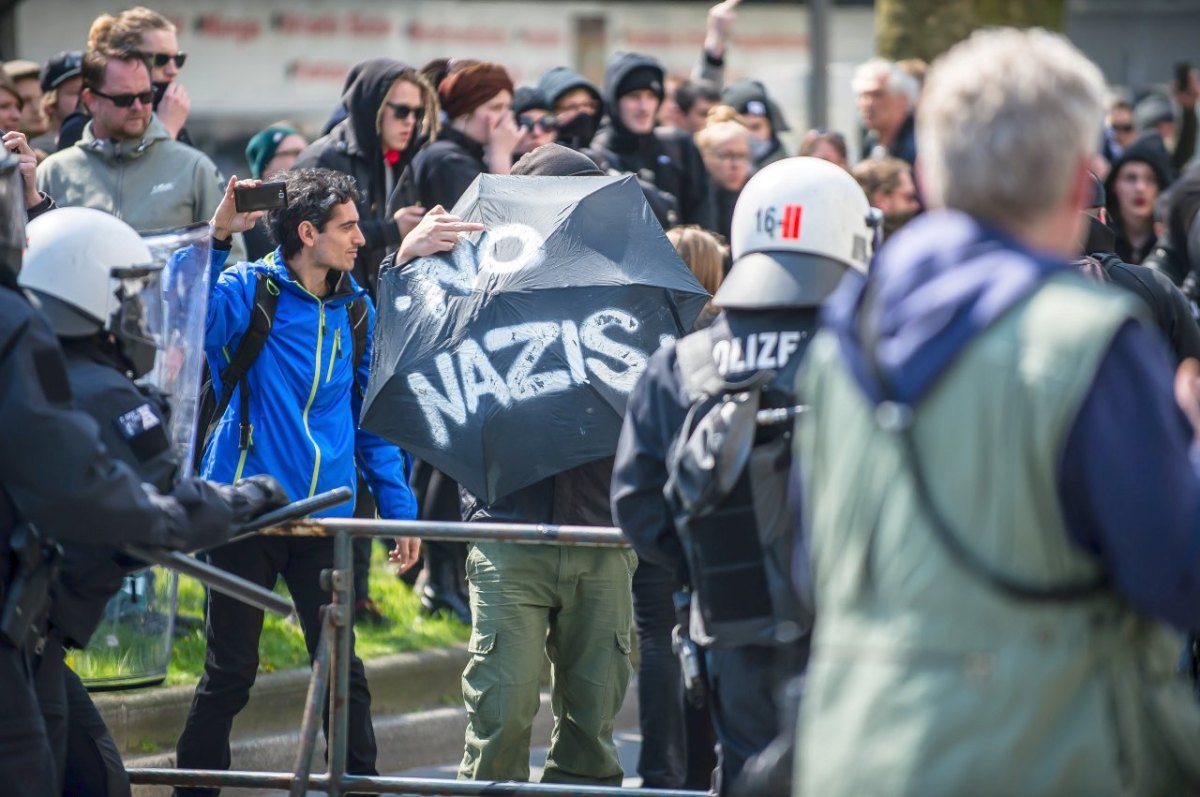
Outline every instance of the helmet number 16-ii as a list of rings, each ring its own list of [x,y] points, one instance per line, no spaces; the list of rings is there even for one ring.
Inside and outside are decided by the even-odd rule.
[[[778,212],[777,208],[773,206],[758,209],[755,215],[757,232],[766,234],[775,239],[777,229],[781,238],[792,240],[800,238],[800,233],[803,207],[799,205],[785,205],[781,216]]]

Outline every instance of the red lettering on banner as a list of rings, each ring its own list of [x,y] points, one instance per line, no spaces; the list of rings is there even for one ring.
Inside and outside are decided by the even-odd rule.
[[[262,32],[262,25],[257,19],[235,18],[227,17],[214,13],[208,13],[197,17],[193,25],[193,31],[201,35],[216,38],[229,38],[239,42],[249,41],[258,38]]]
[[[362,15],[354,11],[349,17],[348,28],[350,35],[358,37],[379,37],[391,35],[392,30],[392,22],[384,17],[374,17]]]
[[[797,239],[800,237],[802,213],[802,206],[798,205],[785,205],[781,228],[781,237],[785,239]]]
[[[284,12],[272,15],[270,25],[276,32],[286,35],[327,35],[337,33],[340,27],[335,16],[310,16],[302,14]]]
[[[452,28],[448,26],[431,26],[418,22],[412,22],[406,29],[407,36],[410,40],[446,43],[471,44],[494,44],[498,45],[507,43],[507,37],[504,31],[486,28]]]
[[[284,74],[290,80],[298,82],[335,82],[340,84],[344,79],[350,67],[349,63],[334,61],[309,61],[301,59],[296,59],[286,63],[284,67]]]

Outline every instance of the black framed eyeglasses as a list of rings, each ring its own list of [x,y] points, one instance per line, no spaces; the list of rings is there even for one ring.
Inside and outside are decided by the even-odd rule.
[[[148,90],[144,92],[136,93],[108,94],[97,89],[91,89],[91,92],[97,96],[107,99],[120,108],[127,108],[132,106],[135,101],[140,101],[143,106],[150,106],[153,102],[154,98],[154,94],[153,90]]]
[[[518,127],[531,129],[535,126],[545,133],[556,131],[559,127],[557,120],[554,116],[550,115],[543,116],[535,120],[531,117],[526,115],[519,115],[516,120]]]
[[[183,52],[178,52],[174,54],[166,53],[147,53],[143,52],[138,55],[153,66],[159,68],[165,67],[170,61],[174,61],[176,68],[182,68],[186,62],[187,54]]]
[[[420,123],[423,119],[425,112],[424,107],[420,106],[411,106],[406,104],[389,102],[385,104],[391,111],[394,119],[401,121],[407,120],[411,115],[416,123]]]

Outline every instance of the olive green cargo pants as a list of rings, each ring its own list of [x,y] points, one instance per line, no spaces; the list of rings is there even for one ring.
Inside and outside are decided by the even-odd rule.
[[[613,740],[613,718],[622,704],[632,672],[630,661],[632,614],[631,579],[637,560],[633,551],[570,546],[485,542],[472,545],[466,562],[474,621],[469,647],[472,657],[463,674],[463,690],[468,716],[464,759],[459,770],[459,779],[528,781],[531,725],[539,705],[540,678],[545,655],[551,660],[554,728],[542,782],[620,785],[623,779]]]

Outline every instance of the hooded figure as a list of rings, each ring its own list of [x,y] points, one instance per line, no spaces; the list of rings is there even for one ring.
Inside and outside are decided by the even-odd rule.
[[[599,125],[602,99],[599,89],[582,75],[569,67],[561,66],[547,71],[538,82],[537,89],[559,121],[557,142],[573,149],[580,150],[590,145]],[[587,91],[596,110],[592,113],[570,107],[574,104],[568,95],[578,90]]]
[[[1159,200],[1166,203],[1166,232],[1159,239],[1152,252],[1142,263],[1146,266],[1167,275],[1194,303],[1200,295],[1200,257],[1189,252],[1189,234],[1200,230],[1200,170],[1191,169],[1173,183],[1166,195]]]
[[[701,157],[690,136],[672,128],[654,128],[652,120],[640,130],[631,129],[630,122],[640,123],[640,109],[622,113],[622,100],[645,89],[655,94],[662,105],[664,70],[654,57],[637,53],[617,52],[610,58],[606,68],[603,96],[607,113],[605,124],[594,138],[588,153],[604,170],[614,173],[631,173],[637,175],[647,193],[647,198],[665,228],[679,224],[695,224],[710,230],[717,229],[716,214],[710,182]],[[659,209],[665,205],[668,209],[666,221]]]
[[[762,82],[747,79],[732,83],[725,87],[721,99],[723,104],[731,106],[748,121],[753,136],[752,149],[753,165],[756,170],[789,156],[777,135],[790,129],[777,104],[771,100]],[[768,133],[764,138],[762,132]]]
[[[1106,199],[1109,221],[1116,234],[1115,254],[1124,262],[1140,264],[1154,248],[1156,242],[1152,226],[1152,219],[1156,200],[1170,183],[1170,164],[1165,152],[1146,139],[1139,139],[1132,144],[1113,165],[1105,183]],[[1117,188],[1123,173],[1129,163],[1144,163],[1150,168],[1156,185],[1155,191],[1132,200],[1140,204],[1148,203],[1151,222],[1149,238],[1136,245],[1130,238],[1130,218],[1123,217],[1120,200],[1121,189]]]
[[[359,200],[356,204],[360,217],[359,225],[367,244],[359,250],[354,270],[356,280],[374,294],[379,264],[388,251],[398,247],[401,239],[400,227],[387,211],[389,196],[401,185],[405,170],[412,160],[422,135],[436,130],[437,102],[432,89],[416,68],[391,59],[379,58],[362,62],[354,67],[359,72],[342,97],[348,116],[332,128],[330,133],[309,145],[296,162],[295,168],[324,167],[353,176],[359,188]],[[392,114],[384,105],[394,85],[401,81],[415,86],[420,97],[418,107],[409,111],[410,115],[420,112],[404,149],[386,151],[381,131],[385,113]]]

